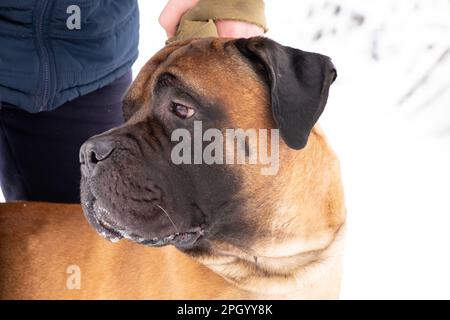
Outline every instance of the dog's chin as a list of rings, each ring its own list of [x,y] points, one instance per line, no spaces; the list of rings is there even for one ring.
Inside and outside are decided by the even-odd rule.
[[[156,247],[160,247],[168,245],[173,245],[180,249],[187,250],[195,248],[196,246],[204,235],[204,228],[200,226],[185,230],[176,230],[178,231],[161,237],[146,238],[129,231],[126,227],[122,226],[115,222],[110,220],[111,215],[109,211],[103,207],[95,196],[89,192],[84,192],[81,203],[86,217],[90,224],[96,231],[100,235],[107,240],[114,243],[119,241],[124,238],[146,246]]]
[[[107,240],[113,242],[117,242],[123,238],[123,235],[115,228],[109,223],[100,218],[101,217],[108,213],[108,212],[99,205],[97,200],[93,194],[86,187],[82,187],[81,199],[81,203],[85,216],[89,223],[94,229],[97,233]]]

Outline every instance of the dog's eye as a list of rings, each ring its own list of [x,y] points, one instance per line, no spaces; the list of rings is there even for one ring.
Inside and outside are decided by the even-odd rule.
[[[187,119],[193,116],[195,112],[194,111],[193,109],[184,105],[178,103],[172,102],[171,108],[171,112],[175,114],[178,117],[182,119]]]

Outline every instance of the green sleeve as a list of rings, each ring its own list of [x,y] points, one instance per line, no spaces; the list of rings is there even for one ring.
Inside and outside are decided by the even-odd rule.
[[[181,19],[176,35],[172,38],[168,40],[168,43],[179,40],[200,37],[216,37],[218,36],[214,20],[239,20],[257,25],[267,31],[267,27],[265,13],[265,5],[263,0],[200,0],[197,5],[188,11]]]

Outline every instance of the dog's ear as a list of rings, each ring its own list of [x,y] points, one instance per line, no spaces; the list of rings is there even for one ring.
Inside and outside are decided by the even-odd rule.
[[[178,41],[166,46],[154,55],[142,68],[123,99],[123,108],[122,106],[124,120],[127,121],[137,112],[147,99],[151,99],[150,85],[153,78],[153,74],[161,63],[166,60],[169,55],[179,48],[191,42],[192,38],[184,41]]]
[[[271,98],[272,112],[283,139],[288,146],[294,149],[303,149],[306,144],[311,131],[323,111],[327,101],[329,88],[336,78],[336,70],[329,57],[315,53],[308,52],[281,45],[272,40],[261,37],[246,39],[238,39],[234,41],[237,48],[255,66],[256,70],[260,70],[269,83]]]

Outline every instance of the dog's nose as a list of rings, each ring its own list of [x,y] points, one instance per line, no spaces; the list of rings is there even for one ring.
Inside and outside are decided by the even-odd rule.
[[[79,153],[81,167],[84,174],[86,175],[93,170],[96,165],[100,162],[108,158],[113,152],[115,148],[115,143],[112,139],[104,137],[99,137],[97,138],[92,138],[85,142],[82,146]]]

